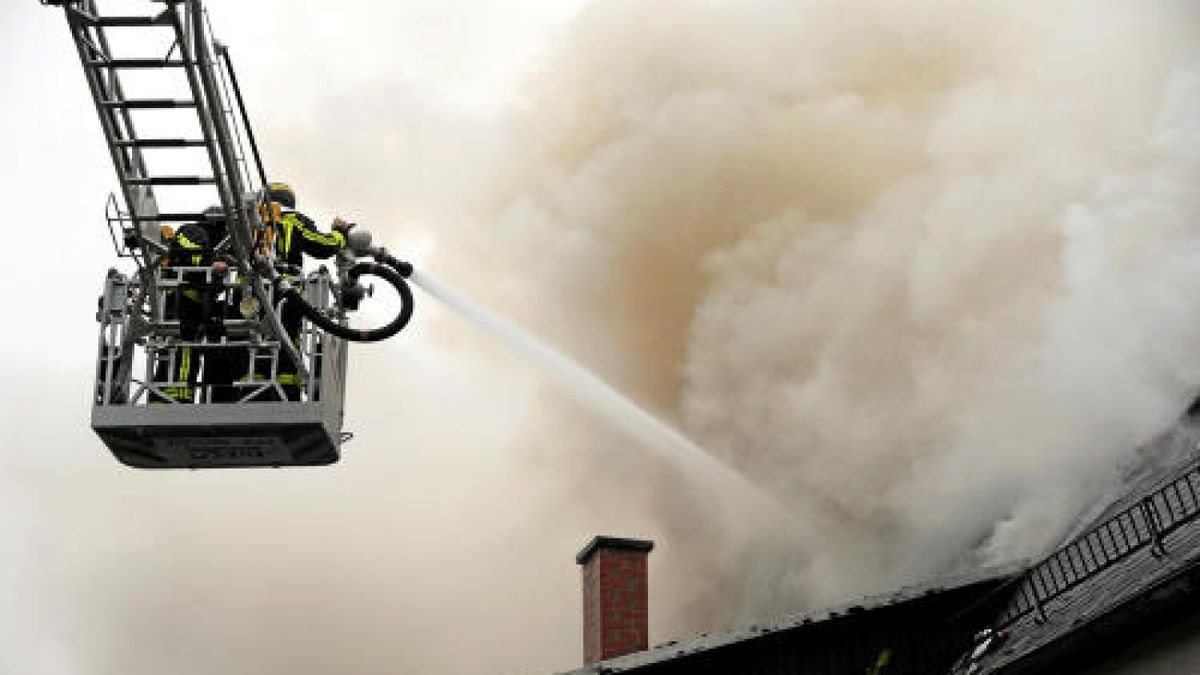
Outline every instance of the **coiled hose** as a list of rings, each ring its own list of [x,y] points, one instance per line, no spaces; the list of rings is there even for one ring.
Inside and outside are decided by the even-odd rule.
[[[303,299],[296,287],[290,287],[285,294],[287,302],[296,304],[303,316],[315,325],[334,336],[354,342],[377,342],[392,337],[406,326],[411,318],[414,306],[414,297],[405,277],[410,276],[413,270],[411,264],[400,261],[387,254],[380,254],[377,258],[380,262],[359,262],[348,271],[348,280],[351,285],[356,284],[360,276],[369,275],[376,276],[386,281],[395,288],[401,299],[401,309],[393,320],[383,326],[368,330],[361,330],[342,325],[331,319]]]

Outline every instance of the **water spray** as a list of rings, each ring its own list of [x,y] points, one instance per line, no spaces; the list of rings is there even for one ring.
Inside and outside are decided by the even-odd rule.
[[[728,515],[736,511],[749,511],[756,521],[767,526],[797,527],[794,519],[776,500],[741,474],[724,464],[674,428],[651,414],[580,364],[511,323],[497,316],[466,296],[435,280],[423,272],[414,271],[410,278],[413,283],[483,331],[497,338],[514,353],[530,361],[579,401],[692,479],[708,491],[705,495],[722,503],[721,513]]]

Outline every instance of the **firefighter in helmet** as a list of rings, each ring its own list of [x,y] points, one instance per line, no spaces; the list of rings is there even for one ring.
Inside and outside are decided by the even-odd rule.
[[[195,402],[196,388],[206,350],[193,345],[199,342],[219,340],[223,331],[224,306],[221,301],[224,291],[223,279],[227,271],[226,263],[215,258],[214,249],[225,238],[227,228],[221,207],[211,207],[203,213],[203,220],[185,224],[169,235],[169,247],[162,279],[175,281],[175,285],[167,291],[163,310],[165,319],[179,321],[179,340],[185,344],[164,351],[155,366],[155,382],[162,384],[161,391],[152,391],[149,400],[153,403],[175,402],[190,403]],[[208,367],[215,379],[228,378],[227,367],[217,358]]]
[[[287,276],[300,277],[305,255],[320,259],[328,259],[346,247],[346,234],[351,226],[340,218],[335,218],[328,234],[319,230],[312,219],[296,210],[296,198],[294,190],[287,183],[275,182],[267,185],[268,199],[280,205],[279,215],[274,220],[274,245],[278,260],[290,266]],[[278,367],[278,379],[287,400],[299,400],[304,383],[300,381],[297,367],[285,351],[281,351]],[[280,318],[286,332],[295,345],[299,342],[303,318],[298,306],[284,302]],[[269,374],[261,371],[263,364],[255,363],[255,379],[265,379]]]

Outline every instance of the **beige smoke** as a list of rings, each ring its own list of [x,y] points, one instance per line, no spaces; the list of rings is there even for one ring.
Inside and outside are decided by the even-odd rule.
[[[730,532],[695,532],[694,501],[662,498],[661,515],[673,536],[708,542],[691,553],[717,562],[706,614],[690,617],[699,625],[883,589],[961,567],[1035,556],[1056,540],[1079,510],[1109,486],[1132,449],[1178,415],[1200,376],[1199,287],[1200,37],[1195,6],[1180,2],[725,2],[617,0],[591,4],[530,86],[526,110],[489,181],[493,190],[465,216],[476,225],[460,235],[489,281],[475,287],[659,411],[676,413],[696,439],[766,485],[828,536],[786,548],[730,550]]]

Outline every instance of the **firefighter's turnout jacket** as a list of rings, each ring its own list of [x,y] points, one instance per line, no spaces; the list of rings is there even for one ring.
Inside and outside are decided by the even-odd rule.
[[[342,232],[335,230],[328,233],[322,233],[310,218],[299,212],[284,210],[275,226],[276,230],[275,242],[276,252],[282,261],[298,268],[302,265],[304,254],[320,259],[329,258],[341,250],[346,244],[346,238]]]
[[[345,234],[337,230],[326,233],[321,232],[310,218],[299,212],[284,210],[275,225],[275,249],[280,260],[294,267],[298,275],[305,255],[320,259],[330,258],[346,246]],[[304,384],[298,376],[298,369],[286,353],[281,353],[277,376],[288,400],[299,400]],[[289,337],[299,346],[303,318],[299,308],[290,303],[284,303],[280,318]],[[261,371],[262,364],[257,364],[255,379],[264,379],[267,373]]]
[[[216,338],[221,330],[222,309],[217,298],[224,291],[219,281],[210,282],[204,270],[176,271],[172,268],[207,268],[213,264],[215,242],[213,238],[219,234],[211,229],[224,226],[214,223],[188,223],[180,227],[171,240],[167,256],[164,279],[177,275],[178,287],[165,298],[164,318],[179,321],[181,341],[190,343],[203,340],[205,336]],[[155,368],[155,381],[170,383],[162,386],[162,393],[177,402],[189,403],[194,401],[198,376],[205,353],[186,344],[163,353]],[[211,359],[206,367],[214,380],[221,380],[228,367],[219,356]],[[164,398],[153,392],[150,401],[163,402]]]
[[[211,241],[210,233],[205,227],[197,223],[189,223],[180,227],[172,240],[168,255],[167,267],[209,267],[213,261],[213,247],[215,243]],[[201,296],[197,286],[205,284],[205,273],[192,271],[183,274],[181,287],[183,296],[196,302],[201,302]]]

